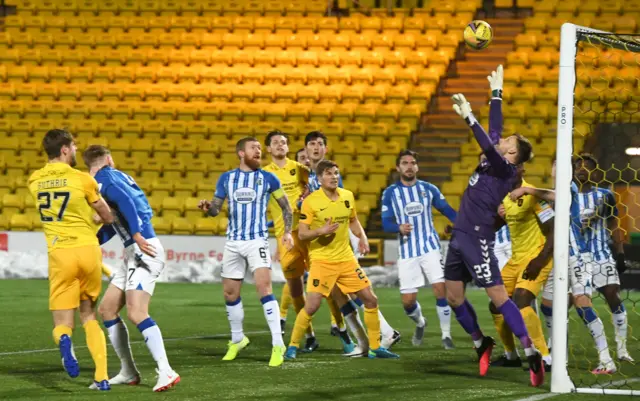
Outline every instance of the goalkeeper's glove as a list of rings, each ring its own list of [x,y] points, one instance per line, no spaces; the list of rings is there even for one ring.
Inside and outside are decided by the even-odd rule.
[[[616,256],[616,268],[619,274],[619,275],[623,274],[626,270],[627,269],[625,257],[624,253],[618,253]]]
[[[463,94],[456,94],[452,96],[453,103],[454,103],[453,107],[454,111],[460,116],[466,120],[469,125],[472,125],[475,120],[473,116],[470,103],[466,99]]]
[[[488,81],[489,81],[492,92],[492,97],[502,98],[503,82],[503,66],[499,65],[496,70],[497,71],[492,71],[491,75],[487,76]]]

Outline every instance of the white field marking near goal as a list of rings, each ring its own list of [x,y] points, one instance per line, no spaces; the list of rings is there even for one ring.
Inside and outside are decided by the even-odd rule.
[[[542,394],[535,395],[525,398],[514,400],[517,401],[538,401],[543,400],[562,395],[561,393],[548,393]],[[619,386],[627,383],[631,383],[640,382],[640,378],[633,378],[626,380],[621,380],[609,383],[601,387],[610,387]]]
[[[188,340],[199,339],[205,340],[208,339],[216,339],[225,338],[231,336],[228,334],[213,334],[215,335],[201,336],[193,336],[173,338],[165,338],[163,342],[168,342]],[[50,348],[48,349],[44,349],[28,350],[5,352],[0,353],[0,357],[7,356],[27,354],[41,353],[59,351],[59,348]],[[257,335],[270,334],[270,331],[255,331],[251,332],[245,332],[244,335]],[[75,345],[74,344],[74,349],[80,349],[89,348],[85,345],[79,346]],[[136,341],[132,341],[131,344],[140,344],[145,342],[142,340],[138,340]],[[109,342],[108,346],[113,347]]]

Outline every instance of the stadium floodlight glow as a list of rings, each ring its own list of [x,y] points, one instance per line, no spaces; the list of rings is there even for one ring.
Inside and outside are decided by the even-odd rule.
[[[625,153],[630,156],[640,156],[640,147],[628,147],[627,149],[626,147]]]
[[[579,379],[580,372],[572,368],[571,372],[576,380],[572,379],[568,365],[569,356],[568,339],[568,313],[569,267],[570,211],[572,199],[570,188],[573,173],[572,164],[572,155],[582,149],[573,149],[573,135],[580,135],[581,130],[574,126],[574,111],[577,115],[576,125],[585,124],[585,111],[573,106],[581,102],[612,102],[612,98],[623,104],[618,95],[624,92],[609,86],[605,90],[613,91],[610,95],[600,92],[597,97],[591,93],[589,98],[584,93],[597,91],[597,81],[610,78],[600,74],[593,74],[581,82],[580,67],[598,68],[592,58],[587,62],[580,65],[577,61],[585,48],[600,56],[600,52],[607,55],[601,58],[606,62],[612,60],[615,52],[623,52],[640,54],[640,36],[632,35],[614,34],[569,23],[564,23],[561,29],[559,68],[556,165],[554,253],[553,332],[552,336],[553,366],[551,377],[551,391],[555,393],[567,393],[571,392],[591,394],[630,395],[640,396],[640,390],[632,389],[630,383],[639,382],[639,378],[625,376],[623,380],[615,380],[610,377],[603,377],[603,381],[591,385],[583,379]],[[632,102],[623,113],[615,113],[615,105],[611,105],[611,114],[615,119],[624,118],[626,122],[637,122],[640,115],[640,110],[630,110],[638,105]],[[599,122],[612,122],[606,112],[602,111],[600,115],[588,123],[590,130]],[[640,156],[640,147],[628,147],[625,152],[631,156]],[[619,371],[623,374],[620,364]],[[586,370],[586,366],[579,369]]]

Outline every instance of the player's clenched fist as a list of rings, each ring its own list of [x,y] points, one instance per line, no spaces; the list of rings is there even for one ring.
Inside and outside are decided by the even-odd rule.
[[[201,210],[206,213],[211,207],[211,202],[207,200],[200,200],[198,204],[198,208]]]
[[[333,223],[333,219],[329,218],[328,220],[327,218],[325,225],[321,227],[320,228],[320,234],[323,235],[329,235],[335,233],[339,227],[339,223]]]
[[[413,228],[412,224],[409,223],[399,224],[399,232],[403,235],[408,235],[413,229]]]
[[[527,194],[527,188],[523,186],[515,189],[509,194],[509,196],[512,201],[516,201],[521,198],[525,195]]]
[[[291,233],[284,233],[282,237],[282,243],[287,251],[289,251],[293,249],[294,243]]]

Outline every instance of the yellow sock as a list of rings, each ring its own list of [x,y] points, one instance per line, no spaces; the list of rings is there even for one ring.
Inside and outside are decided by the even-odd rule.
[[[370,345],[370,349],[374,350],[380,348],[380,340],[381,336],[379,314],[379,309],[378,307],[371,309],[364,307],[364,322],[366,326]]]
[[[112,272],[107,266],[103,264],[102,267],[102,272],[106,277],[111,278],[112,274]]]
[[[56,345],[59,345],[60,339],[61,336],[67,334],[71,339],[73,330],[69,327],[65,325],[59,325],[53,328],[53,338]]]
[[[302,340],[306,331],[310,324],[311,320],[311,316],[307,313],[305,309],[303,309],[297,314],[296,318],[290,341],[289,346],[299,347]]]
[[[280,315],[281,319],[285,319],[286,320],[288,312],[289,306],[290,306],[292,302],[292,298],[291,296],[289,287],[287,283],[285,283],[285,284],[282,291],[280,305]]]
[[[86,336],[86,340],[88,347],[96,368],[94,379],[99,382],[103,380],[108,380],[107,365],[107,356],[106,341],[104,333],[96,320],[90,320],[83,325]]]
[[[331,324],[336,326],[341,329],[345,329],[345,325],[342,313],[340,309],[333,298],[329,296],[326,298],[331,314]]]
[[[549,355],[549,352],[543,332],[542,327],[540,320],[538,316],[535,312],[532,307],[528,306],[520,310],[523,317],[524,321],[530,337],[533,343],[536,348],[541,354],[544,357]]]
[[[493,319],[495,327],[497,331],[504,346],[505,351],[510,353],[515,351],[515,342],[513,334],[508,326],[505,322],[504,318],[502,314],[492,314]]]
[[[304,308],[305,304],[305,299],[304,295],[302,295],[298,297],[292,297],[292,302],[297,315]],[[308,335],[313,336],[314,334],[312,323],[310,322],[306,332]]]

